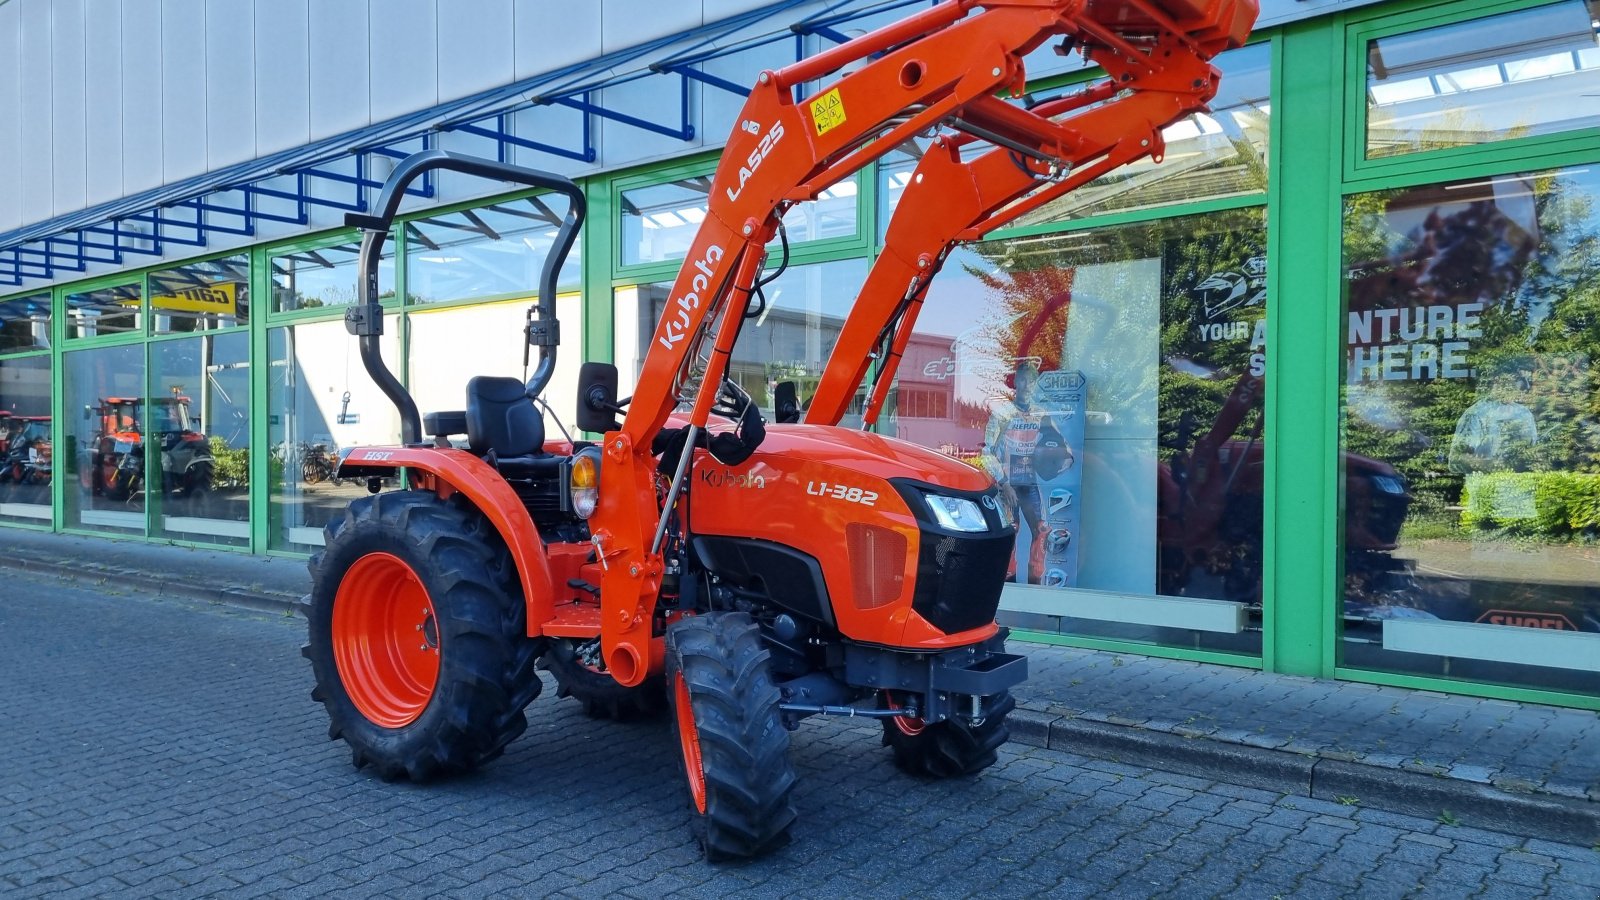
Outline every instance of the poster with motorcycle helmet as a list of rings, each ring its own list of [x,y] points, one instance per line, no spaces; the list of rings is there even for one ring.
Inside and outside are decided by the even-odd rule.
[[[1082,467],[1077,463],[1084,453],[1086,380],[1080,371],[1041,371],[1032,385],[1031,407],[1039,415],[1038,429],[1031,456],[1032,485],[1017,485],[1020,494],[1017,557],[1028,560],[1025,579],[1020,565],[1017,581],[1058,588],[1076,586],[1079,573]]]

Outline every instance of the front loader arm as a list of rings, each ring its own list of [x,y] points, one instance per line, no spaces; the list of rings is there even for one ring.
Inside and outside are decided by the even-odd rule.
[[[764,261],[764,251],[787,208],[815,196],[916,135],[949,126],[1003,145],[1031,148],[1036,170],[1083,153],[1095,140],[1036,113],[1010,106],[995,97],[1001,92],[1019,95],[1026,81],[1023,57],[1056,35],[1123,60],[1139,71],[1177,72],[1177,67],[1159,67],[1147,50],[1175,41],[1195,56],[1240,43],[1255,20],[1256,0],[946,0],[933,8],[781,70],[763,72],[743,108],[713,180],[707,212],[670,291],[621,428],[605,435],[606,472],[592,530],[602,568],[602,653],[613,676],[624,685],[637,685],[661,665],[655,627],[663,565],[662,540],[687,469],[678,467],[664,503],[658,490],[652,442],[680,401],[694,402],[688,425],[690,446],[704,427]],[[864,64],[795,102],[795,90],[859,60]],[[888,312],[874,311],[879,324],[867,330],[877,334]]]
[[[885,244],[844,324],[806,413],[808,423],[838,424],[872,362],[879,362],[865,404],[863,425],[877,421],[932,279],[956,243],[974,240],[1122,166],[1149,155],[1159,162],[1165,149],[1161,130],[1188,115],[1204,110],[1216,92],[1221,74],[1209,62],[1212,54],[1235,44],[1195,46],[1178,34],[1159,35],[1144,62],[1113,54],[1097,58],[1109,77],[1078,92],[1039,105],[1026,112],[1049,119],[1071,136],[1065,156],[1050,156],[1052,148],[1042,144],[998,147],[965,162],[961,152],[980,139],[971,133],[938,137],[923,155],[906,186],[886,234]]]

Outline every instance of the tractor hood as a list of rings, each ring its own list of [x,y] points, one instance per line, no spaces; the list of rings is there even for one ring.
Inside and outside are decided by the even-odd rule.
[[[960,491],[982,491],[992,486],[992,480],[986,473],[963,462],[903,440],[841,427],[809,424],[768,424],[765,439],[752,458],[753,463],[767,457],[812,460],[883,479],[907,478]],[[713,425],[712,432],[726,430]]]

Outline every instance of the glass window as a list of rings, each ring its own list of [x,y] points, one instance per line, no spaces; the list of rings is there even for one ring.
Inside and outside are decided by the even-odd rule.
[[[708,213],[708,196],[713,176],[706,174],[672,182],[627,190],[622,193],[622,265],[636,265],[684,258],[699,226]],[[797,205],[785,215],[784,222],[791,244],[856,235],[858,182],[852,177],[823,191],[816,200]]]
[[[151,461],[148,474],[155,535],[181,540],[249,546],[250,367],[248,334],[242,331],[152,343],[150,350],[153,378],[147,414]]]
[[[341,447],[394,444],[400,439],[399,412],[365,373],[356,339],[346,332],[342,321],[335,320],[270,329],[268,335],[270,365],[268,393],[269,429],[272,456],[269,465],[272,548],[308,552],[323,545],[322,528],[354,500],[367,494],[366,484],[333,479],[333,464]],[[399,317],[386,315],[380,353],[393,372],[399,372]]]
[[[466,381],[481,374],[526,379],[538,361],[537,348],[530,348],[528,368],[524,368],[524,328],[529,299],[434,310],[420,310],[409,313],[410,386],[422,413],[464,409]],[[557,297],[557,313],[562,325],[562,344],[556,357],[556,371],[542,395],[570,434],[575,423],[578,372],[583,361],[582,297],[575,293]],[[545,412],[546,439],[561,439],[558,422]],[[466,347],[474,348],[472,353],[461,352]]]
[[[51,296],[48,292],[32,296],[14,298],[0,302],[0,353],[23,352],[33,350],[48,350],[51,345]]]
[[[273,292],[273,309],[280,312],[304,309],[345,306],[355,303],[358,272],[359,239],[318,249],[293,251],[272,258]],[[385,250],[379,265],[379,290],[381,299],[388,300],[396,297],[393,258],[393,244],[391,240],[385,244]]]
[[[852,305],[866,274],[866,260],[854,259],[790,267],[764,288],[767,306],[744,324],[734,351],[729,372],[764,410],[768,421],[774,421],[772,390],[779,381],[796,381],[804,397],[810,394],[837,339],[844,317]],[[616,293],[619,368],[627,383],[620,388],[623,394],[631,393],[631,383],[638,377],[671,288],[670,282],[619,289]],[[621,323],[635,322],[634,328],[623,328]]]
[[[1263,415],[1266,294],[1264,211],[1258,208],[1058,235],[988,242],[956,251],[934,282],[901,365],[890,408],[889,432],[990,470],[1018,514],[1019,532],[1011,586],[1001,600],[1008,622],[1035,629],[1249,653],[1260,652],[1265,436]]]
[[[1268,139],[1270,128],[1270,44],[1261,43],[1220,54],[1215,61],[1223,74],[1220,90],[1209,111],[1193,114],[1165,128],[1166,155],[1160,164],[1146,158],[1123,167],[1018,219],[1013,226],[1067,221],[1105,213],[1145,209],[1181,203],[1264,193],[1267,188]],[[907,143],[916,153],[898,152],[888,155],[880,169],[880,229],[886,229],[889,216],[911,179],[926,140]],[[993,149],[992,145],[979,143],[968,148],[963,155],[968,159]]]
[[[0,359],[0,520],[26,521],[49,526],[52,517],[50,487],[52,478],[54,441],[51,414],[51,362],[48,354]]]
[[[139,283],[134,283],[68,295],[66,299],[67,338],[86,338],[111,334],[134,332],[141,330],[142,300],[142,289]]]
[[[158,334],[209,330],[247,324],[249,312],[249,256],[242,254],[223,258],[193,263],[149,275],[150,305],[154,332]]]
[[[1399,189],[1349,197],[1344,212],[1346,366],[1343,399],[1344,665],[1600,693],[1600,381],[1600,171],[1581,168]]]
[[[1600,104],[1593,99],[1600,93],[1600,0],[1569,0],[1547,6],[1368,41],[1366,157],[1377,158],[1600,126]]]
[[[407,289],[411,303],[427,303],[483,297],[536,294],[539,286],[542,269],[568,206],[565,196],[547,195],[497,203],[475,209],[415,219],[407,223]],[[578,286],[581,282],[580,243],[575,243],[559,273],[558,284]]]
[[[66,427],[57,430],[62,453],[56,455],[57,463],[67,466],[66,523],[69,527],[141,535],[145,533],[145,411],[143,401],[145,386],[145,346],[136,344],[71,351],[63,354]]]

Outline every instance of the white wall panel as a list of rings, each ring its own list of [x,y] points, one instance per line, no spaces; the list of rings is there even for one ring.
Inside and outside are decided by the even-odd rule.
[[[18,190],[22,221],[31,222],[50,217],[53,212],[53,190],[54,168],[51,92],[51,10],[49,4],[35,0],[31,3],[23,3],[21,9],[19,58],[21,66],[19,78],[21,86],[19,124],[23,139],[21,149],[21,166],[23,174]]]
[[[513,0],[470,0],[466,3],[446,4],[439,15],[437,36],[438,74],[437,95],[441,102],[506,84],[516,79]]]
[[[162,11],[159,0],[133,0],[124,5],[121,40],[122,50],[121,57],[123,121],[123,153],[122,168],[124,193],[134,193],[160,185],[163,180],[161,151],[163,110],[161,60],[160,56]]]
[[[703,0],[702,5],[705,22],[711,23],[767,5],[767,0]],[[779,24],[786,25],[800,17],[796,14],[794,19],[786,19]]]
[[[256,154],[254,103],[254,19],[252,6],[240,0],[205,0],[205,58],[207,171],[254,158]]]
[[[120,4],[93,7],[84,23],[85,29],[86,203],[91,206],[121,197],[123,188],[123,166],[124,114],[122,99],[122,10]]]
[[[316,140],[369,124],[371,120],[369,99],[368,8],[366,0],[318,0],[309,6],[309,116],[310,140]]]
[[[603,4],[590,0],[516,0],[514,11],[516,69],[515,77],[519,79],[558,69],[599,56],[603,23]]]
[[[308,0],[255,0],[255,93],[254,102],[256,155],[263,156],[304,144],[310,140],[309,93],[309,19]]]
[[[159,50],[161,58],[163,108],[161,142],[163,180],[169,183],[203,173],[207,165],[206,53],[205,49],[206,11],[204,0],[162,0],[161,39]]]
[[[56,0],[53,6],[50,51],[53,160],[52,197],[53,215],[82,208],[85,204],[86,182],[84,63],[85,44],[83,0]]]
[[[16,2],[0,5],[0,232],[15,228],[22,224],[20,197],[17,189],[21,180],[21,133],[20,124],[21,90],[19,40],[20,5]]]
[[[371,55],[370,109],[373,121],[381,121],[435,105],[439,100],[436,32],[438,13],[434,0],[372,0],[369,51]],[[461,15],[460,6],[451,4],[452,15]]]
[[[656,38],[695,28],[703,24],[701,2],[664,2],[660,0],[600,0],[604,18],[603,52],[607,53],[633,46]]]

